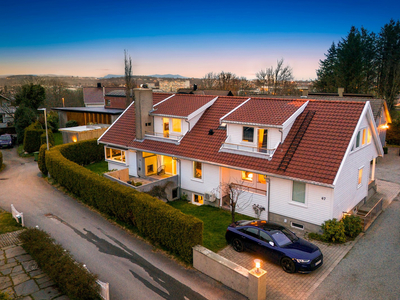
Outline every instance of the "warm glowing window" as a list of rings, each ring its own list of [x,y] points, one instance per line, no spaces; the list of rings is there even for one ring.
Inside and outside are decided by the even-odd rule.
[[[292,199],[294,202],[303,203],[304,205],[305,201],[305,187],[306,187],[305,183],[294,181],[293,182],[292,195]]]
[[[120,162],[126,162],[125,155],[125,151],[117,149],[109,148],[105,148],[106,154],[106,159],[111,160],[112,160]]]
[[[202,163],[200,162],[195,161],[194,163],[193,161],[193,177],[197,179],[202,179]]]
[[[363,167],[361,167],[358,171],[358,187],[360,187],[362,183]]]
[[[367,129],[363,129],[362,132],[362,145],[365,145],[367,137]]]
[[[356,143],[356,148],[360,147],[360,137],[361,133],[360,130],[357,134]]]
[[[258,182],[262,184],[265,184],[266,182],[265,176],[260,174],[258,174]]]
[[[242,171],[242,180],[251,181],[253,181],[254,174],[252,172]]]
[[[176,132],[181,132],[181,119],[172,119],[173,131]]]
[[[254,128],[252,127],[248,127],[244,126],[243,129],[243,136],[242,140],[248,142],[253,142],[254,138]]]
[[[367,143],[369,144],[371,141],[371,136],[372,138],[371,131],[368,127],[367,132]]]
[[[204,200],[203,196],[199,196],[201,195],[194,194],[193,201],[195,204],[203,204]]]
[[[169,136],[169,118],[163,118],[163,136],[168,138]]]
[[[266,153],[267,151],[267,146],[268,134],[268,130],[266,129],[258,129],[258,151],[261,152]]]

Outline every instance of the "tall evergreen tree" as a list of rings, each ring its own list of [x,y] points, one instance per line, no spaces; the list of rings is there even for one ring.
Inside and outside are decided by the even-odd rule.
[[[335,43],[332,43],[331,47],[328,49],[328,53],[324,55],[327,58],[319,61],[320,67],[317,71],[317,79],[314,83],[314,87],[321,92],[337,92],[336,74],[337,52]]]
[[[389,109],[393,107],[395,100],[400,92],[400,21],[395,22],[393,19],[382,28],[379,35],[378,50],[378,85],[377,87],[379,96],[384,98],[387,102]]]

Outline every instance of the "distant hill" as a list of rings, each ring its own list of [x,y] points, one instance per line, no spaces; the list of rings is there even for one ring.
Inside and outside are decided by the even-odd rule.
[[[163,75],[157,74],[153,75],[147,75],[150,77],[165,78],[178,78],[183,79],[188,78],[177,74],[176,75],[172,74],[165,74]]]
[[[119,75],[109,74],[105,76],[98,79],[107,79],[111,78],[124,77],[124,75]]]

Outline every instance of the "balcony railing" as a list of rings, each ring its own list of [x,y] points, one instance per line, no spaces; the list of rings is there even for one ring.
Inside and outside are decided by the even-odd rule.
[[[155,132],[147,131],[146,130],[145,135],[151,137],[155,137],[165,139],[170,139],[178,141],[182,139],[183,135],[181,134],[170,133],[160,132]]]
[[[268,155],[272,155],[274,153],[275,149],[271,149],[263,148],[247,145],[228,143],[226,143],[226,142],[222,144],[222,148],[231,149],[235,150],[251,152],[256,153],[264,153]]]

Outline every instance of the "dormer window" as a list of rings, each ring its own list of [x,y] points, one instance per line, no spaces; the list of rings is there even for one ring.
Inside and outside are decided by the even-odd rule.
[[[172,119],[173,129],[174,132],[176,132],[180,133],[182,131],[181,126],[181,119]]]
[[[246,142],[253,142],[254,140],[254,127],[249,127],[243,126],[243,135],[242,140]]]

